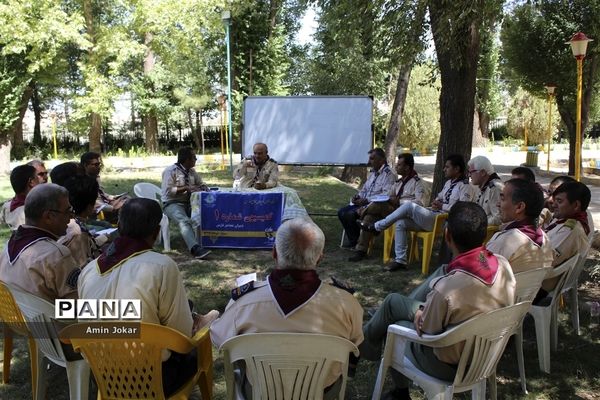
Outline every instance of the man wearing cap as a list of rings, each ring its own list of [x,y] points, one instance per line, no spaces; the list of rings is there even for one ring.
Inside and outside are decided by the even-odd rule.
[[[499,205],[502,182],[500,178],[495,172],[494,168],[488,158],[484,156],[475,156],[467,163],[468,171],[472,184],[479,188],[479,193],[476,198],[476,202],[484,209],[488,218],[488,226],[493,225],[500,225],[501,221]]]

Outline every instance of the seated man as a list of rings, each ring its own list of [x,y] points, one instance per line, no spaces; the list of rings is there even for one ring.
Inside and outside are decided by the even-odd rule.
[[[368,152],[369,157],[367,165],[371,167],[371,171],[365,183],[361,189],[351,200],[351,204],[343,207],[338,210],[338,216],[345,231],[349,243],[348,248],[353,248],[357,245],[360,234],[360,229],[357,223],[370,201],[375,196],[388,195],[394,184],[396,177],[387,163],[385,152],[380,148],[375,148]]]
[[[0,217],[9,227],[13,231],[25,223],[24,203],[27,195],[38,183],[35,168],[29,165],[21,165],[16,167],[11,171],[10,178],[11,185],[15,194],[14,198],[4,203],[0,213]]]
[[[569,182],[576,182],[575,178],[565,175],[556,177],[549,183],[545,207],[542,212],[540,218],[540,225],[545,229],[551,222],[553,218],[554,210],[554,205],[553,194],[556,189],[557,188],[564,183]],[[586,210],[587,216],[587,221],[590,232],[594,232],[595,228],[594,223],[593,216],[589,208]]]
[[[278,165],[276,161],[269,157],[267,145],[263,143],[256,143],[253,147],[253,156],[244,159],[236,168],[233,175],[234,181],[234,186],[241,188],[253,188],[258,190],[269,189],[278,185]]]
[[[134,198],[125,203],[119,218],[119,236],[99,258],[89,263],[80,276],[78,290],[80,298],[97,299],[140,299],[142,304],[142,321],[167,326],[176,330],[187,336],[192,336],[198,329],[212,321],[218,316],[218,312],[213,311],[205,316],[192,316],[181,275],[176,263],[170,257],[151,251],[160,229],[160,222],[162,218],[162,210],[156,201],[143,198]],[[188,354],[171,353],[165,352],[163,356],[163,389],[167,398],[196,372],[197,361],[195,352]]]
[[[211,325],[211,338],[217,349],[227,340],[235,336],[248,333],[275,332],[319,333],[339,336],[349,340],[358,345],[363,340],[362,327],[363,310],[357,300],[349,293],[328,284],[323,284],[316,271],[317,265],[322,258],[325,238],[320,228],[310,220],[297,217],[282,224],[277,232],[273,256],[275,260],[275,268],[265,282],[252,282],[237,290],[222,316]],[[326,385],[330,386],[337,382],[341,373],[338,369],[326,377]],[[338,394],[333,387],[327,394]]]
[[[383,219],[372,225],[363,225],[363,229],[375,232],[380,232],[396,222],[395,237],[395,259],[386,265],[385,270],[390,271],[405,269],[408,257],[407,230],[422,231],[432,231],[436,216],[440,213],[448,213],[457,201],[474,201],[474,189],[469,183],[465,173],[465,162],[463,156],[455,154],[447,157],[445,161],[444,172],[447,180],[442,190],[432,203],[430,208],[426,208],[411,202],[404,203],[396,210]]]
[[[479,193],[476,201],[485,211],[488,218],[488,226],[493,225],[500,225],[501,221],[499,206],[500,194],[502,190],[502,182],[500,178],[495,172],[494,168],[488,158],[484,156],[476,156],[467,162],[468,171],[472,184],[479,187]]]
[[[380,360],[382,347],[389,325],[395,323],[414,327],[418,334],[438,334],[474,316],[513,304],[514,300],[516,282],[508,262],[504,257],[490,253],[482,245],[486,235],[487,217],[481,206],[471,202],[458,202],[450,210],[444,236],[449,247],[455,255],[453,260],[447,267],[446,274],[430,282],[430,290],[425,302],[394,293],[387,296],[382,305],[363,329],[365,340],[359,347],[363,358],[375,361]],[[404,354],[417,366],[426,373],[440,379],[453,381],[457,365],[463,347],[462,343],[447,347],[434,349],[420,344],[410,343]],[[389,397],[398,399],[409,398],[409,380],[397,372],[392,371],[395,388]]]
[[[555,254],[554,261],[551,266],[555,267],[561,264],[568,259],[582,251],[587,245],[589,241],[588,237],[590,230],[588,223],[588,216],[586,211],[591,199],[591,192],[585,184],[576,181],[564,183],[557,187],[553,192],[554,217],[550,223],[545,229]],[[558,278],[545,279],[542,284],[542,288],[546,293],[553,289],[556,285]]]
[[[100,178],[100,172],[103,166],[100,153],[88,152],[81,155],[80,163],[85,172],[85,174],[97,180],[99,184],[98,198],[96,204],[96,212],[102,211],[106,220],[113,222],[117,222],[119,210],[130,197],[125,194],[119,195],[113,195],[106,193],[101,185]]]
[[[182,236],[191,254],[197,258],[201,259],[208,255],[210,251],[203,248],[198,242],[195,231],[195,227],[190,217],[191,213],[190,197],[192,192],[201,191],[207,191],[208,187],[204,183],[194,168],[197,159],[194,150],[190,147],[181,147],[178,152],[177,162],[171,166],[167,167],[162,174],[161,197],[163,205],[163,211],[168,216],[171,221],[175,221],[178,225]]]
[[[503,224],[500,231],[495,234],[485,246],[491,252],[502,256],[507,259],[514,274],[537,268],[550,268],[554,258],[554,253],[551,245],[546,235],[540,227],[536,225],[536,217],[543,206],[543,196],[537,184],[520,179],[510,179],[503,187],[501,195],[499,208]],[[430,282],[446,274],[447,264],[443,264],[435,271],[425,281],[412,291],[409,297],[424,302],[430,290]]]
[[[38,184],[47,183],[48,181],[48,172],[44,164],[41,160],[32,160],[27,163],[27,165],[33,166],[36,170],[36,176],[38,183]]]
[[[61,185],[67,189],[69,193],[69,199],[74,211],[74,215],[67,228],[67,233],[58,239],[58,242],[68,247],[77,264],[82,267],[86,265],[93,259],[99,256],[101,252],[100,248],[109,241],[112,240],[113,236],[104,234],[100,235],[96,235],[91,232],[85,224],[88,218],[93,215],[98,191],[98,182],[90,176],[73,176]]]
[[[520,167],[515,167],[511,172],[511,179],[522,179],[531,182],[536,182],[536,178],[534,173],[530,168],[522,166],[518,166]]]
[[[510,263],[514,274],[537,268],[550,268],[554,258],[552,247],[546,235],[538,225],[537,221],[543,206],[543,195],[537,183],[520,179],[511,179],[505,183],[501,193],[499,206],[503,225],[500,231],[494,234],[486,245],[487,249],[493,253],[504,256]]]
[[[429,191],[423,180],[421,180],[414,168],[414,156],[409,153],[399,154],[395,169],[397,174],[401,176],[392,187],[388,193],[389,197],[388,201],[376,202],[370,202],[366,208],[361,213],[362,219],[361,224],[371,224],[380,219],[384,218],[403,203],[410,201],[422,206],[428,202],[429,198]],[[360,261],[366,257],[369,244],[373,236],[372,232],[361,230],[355,253],[348,261]]]
[[[25,203],[26,224],[20,226],[13,234],[9,240],[5,250],[0,255],[0,280],[16,286],[21,289],[51,302],[58,298],[77,298],[77,281],[80,271],[80,267],[73,258],[68,248],[58,243],[57,238],[64,235],[73,213],[69,200],[69,195],[66,189],[54,184],[38,185],[28,193]]]

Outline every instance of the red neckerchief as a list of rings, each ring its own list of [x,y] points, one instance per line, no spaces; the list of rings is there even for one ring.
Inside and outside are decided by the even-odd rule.
[[[56,236],[49,232],[38,228],[37,227],[21,225],[12,235],[9,240],[7,245],[7,249],[9,257],[9,261],[12,265],[24,250],[35,243],[46,238],[56,241]]]
[[[100,256],[97,261],[98,266],[101,273],[102,274],[106,272],[123,261],[132,256],[152,249],[152,246],[150,245],[144,240],[123,236],[122,236],[115,239],[111,244]]]
[[[496,276],[498,268],[498,260],[495,255],[482,246],[473,249],[459,255],[452,260],[448,265],[445,272],[449,273],[455,270],[460,270],[478,279],[487,285],[492,285]]]
[[[18,194],[11,200],[10,207],[10,212],[14,211],[17,207],[24,206],[26,197],[26,194]]]
[[[589,234],[590,230],[588,222],[588,217],[586,211],[580,211],[569,218],[559,219],[555,219],[553,223],[548,226],[545,231],[548,232],[560,224],[564,224],[568,219],[574,219],[580,222],[587,236]]]
[[[538,246],[542,246],[543,242],[543,230],[539,227],[537,227],[527,219],[525,219],[518,221],[514,221],[506,226],[503,230],[507,230],[516,228],[524,234]]]
[[[316,293],[320,286],[321,282],[316,271],[312,270],[286,269],[284,270],[274,269],[269,276],[268,279],[272,293],[280,308],[286,316],[300,307],[305,303]]]
[[[401,179],[402,183],[399,189],[397,194],[397,198],[400,199],[403,193],[405,184],[411,179],[417,176],[417,172],[413,169],[406,177],[404,177]]]

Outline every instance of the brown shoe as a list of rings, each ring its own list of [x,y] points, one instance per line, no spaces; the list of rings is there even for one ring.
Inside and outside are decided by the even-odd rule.
[[[366,251],[363,251],[357,250],[354,255],[348,258],[348,261],[355,262],[361,261],[367,257],[367,255]]]
[[[395,262],[397,261],[390,261],[385,265],[384,270],[390,272],[396,271],[401,269],[406,270],[407,268],[406,264]]]

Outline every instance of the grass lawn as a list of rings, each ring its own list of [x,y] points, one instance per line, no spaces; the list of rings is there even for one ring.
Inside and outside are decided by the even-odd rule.
[[[576,337],[565,310],[560,317],[558,352],[552,354],[552,374],[548,375],[539,372],[533,322],[530,318],[525,320],[525,358],[529,396],[521,394],[515,353],[511,340],[498,368],[498,398],[503,399],[523,398],[536,399],[600,398],[600,327],[589,328],[589,311],[581,311],[582,336]],[[224,310],[236,277],[246,273],[255,272],[264,277],[273,265],[270,251],[214,250],[207,260],[200,261],[190,258],[176,226],[171,225],[171,236],[173,251],[169,253],[180,266],[189,295],[201,313],[214,308]],[[336,216],[317,216],[313,218],[326,234],[325,257],[318,270],[322,279],[335,275],[350,282],[357,290],[356,297],[365,309],[375,306],[390,292],[407,293],[424,279],[420,274],[420,265],[412,265],[409,270],[393,273],[381,272],[381,249],[383,240],[379,237],[370,258],[358,263],[351,263],[346,260],[353,253],[339,248],[341,228]],[[318,170],[303,169],[283,174],[282,183],[296,189],[309,213],[333,213],[353,195],[355,189],[329,176],[321,176]],[[25,340],[16,339],[13,354],[10,384],[0,384],[0,399],[29,399],[31,394],[28,351]],[[113,171],[103,173],[103,184],[109,193],[133,192],[132,188],[135,183],[146,180],[160,185],[160,171],[150,172]],[[351,399],[370,399],[378,367],[377,363],[361,361],[355,378],[349,381],[346,398]],[[68,399],[67,377],[62,368],[54,366],[48,371],[49,381],[47,399]],[[211,186],[228,186],[232,183],[227,171],[200,171],[205,181]],[[225,398],[222,360],[215,349],[215,399]],[[592,281],[588,273],[582,275],[582,297],[591,297],[589,290],[597,290],[598,283]],[[13,197],[7,178],[0,182],[0,200]],[[8,237],[8,230],[3,228],[0,232],[0,243],[3,247]],[[595,252],[588,262],[588,268],[597,263],[597,255]],[[413,398],[423,398],[415,388]],[[436,264],[434,255],[431,268]]]

